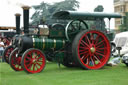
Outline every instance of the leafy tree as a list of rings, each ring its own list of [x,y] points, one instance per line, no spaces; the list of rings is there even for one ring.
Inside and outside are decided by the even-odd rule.
[[[103,20],[99,20],[99,19],[94,22],[94,23],[97,29],[103,30],[104,30],[105,26],[105,21]],[[104,10],[103,6],[102,5],[98,5],[94,10],[94,12],[103,12]],[[101,28],[102,29],[100,29],[100,28]]]
[[[94,10],[94,12],[103,12],[104,10],[103,6],[102,5],[98,5]]]
[[[30,24],[37,25],[41,23],[41,22],[44,23],[45,23],[45,18],[46,14],[49,15],[49,14],[48,10],[47,12],[49,5],[50,4],[44,2],[40,3],[40,5],[31,6],[35,9],[35,13],[32,15],[31,20],[32,18],[32,23]]]
[[[45,2],[40,3],[40,5],[31,6],[35,9],[35,13],[32,15],[31,20],[32,18],[32,23],[30,23],[36,25],[40,23],[43,24],[51,24],[57,21],[58,20],[52,20],[51,18],[54,13],[60,11],[66,10],[70,10],[74,11],[78,9],[76,8],[79,8],[79,2],[76,0],[65,0],[63,1],[54,3],[54,4],[45,3]]]

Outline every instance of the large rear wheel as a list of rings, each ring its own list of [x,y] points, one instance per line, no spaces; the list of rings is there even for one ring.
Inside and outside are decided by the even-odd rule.
[[[27,50],[26,50],[23,55],[22,58],[22,63],[21,64],[25,72],[26,71],[28,73],[38,73],[42,71],[44,69],[46,62],[45,56],[43,52],[37,49],[31,48]]]
[[[85,69],[99,69],[103,67],[108,62],[111,52],[111,48],[110,43],[107,37],[103,32],[96,30],[86,30],[84,31],[79,33],[75,38],[72,45],[72,51],[74,58],[74,59],[76,63],[77,64],[81,67]]]

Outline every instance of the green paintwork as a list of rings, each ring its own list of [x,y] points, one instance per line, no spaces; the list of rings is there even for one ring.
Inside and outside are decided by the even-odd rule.
[[[108,39],[111,41],[113,41],[115,34],[114,33],[110,33],[108,34],[107,35]]]
[[[49,37],[54,37],[52,38],[59,37],[65,37],[65,30],[64,29],[60,30],[49,30],[49,34],[50,32]]]
[[[64,58],[65,54],[64,52],[60,52],[56,54],[54,60],[56,62],[62,63]]]
[[[56,12],[53,16],[53,18],[58,19],[67,19],[74,20],[78,19],[85,20],[95,20],[101,18],[121,18],[121,15],[117,13],[110,13],[96,12],[91,12],[93,13],[88,12],[84,12],[72,11],[59,11],[61,12]]]
[[[55,39],[43,38],[39,37],[37,38],[33,38],[33,47],[36,48],[43,50],[56,49],[57,50],[63,48],[65,45],[65,40],[63,39]]]

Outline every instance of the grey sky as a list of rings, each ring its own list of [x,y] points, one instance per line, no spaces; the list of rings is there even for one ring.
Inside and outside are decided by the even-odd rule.
[[[17,13],[21,13],[22,16],[22,11],[21,6],[24,5],[28,5],[30,6],[39,4],[43,1],[45,2],[52,3],[60,1],[63,1],[61,0],[0,0],[1,1],[0,4],[0,11],[1,9],[0,18],[0,26],[15,26],[15,19],[14,14]],[[113,12],[114,8],[113,10],[113,0],[78,0],[80,3],[80,9],[79,7],[78,11],[85,11],[92,12],[94,8],[98,5],[103,5],[104,7],[104,12]],[[32,8],[30,11],[30,17],[34,12],[34,11]],[[21,27],[22,25],[22,19],[21,21]]]

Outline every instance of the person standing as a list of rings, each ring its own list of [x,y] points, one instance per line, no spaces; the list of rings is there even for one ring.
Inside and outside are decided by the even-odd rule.
[[[4,47],[4,41],[3,43],[2,38],[0,38],[0,57],[2,57],[2,62],[4,62],[4,57],[1,55],[3,55]]]

